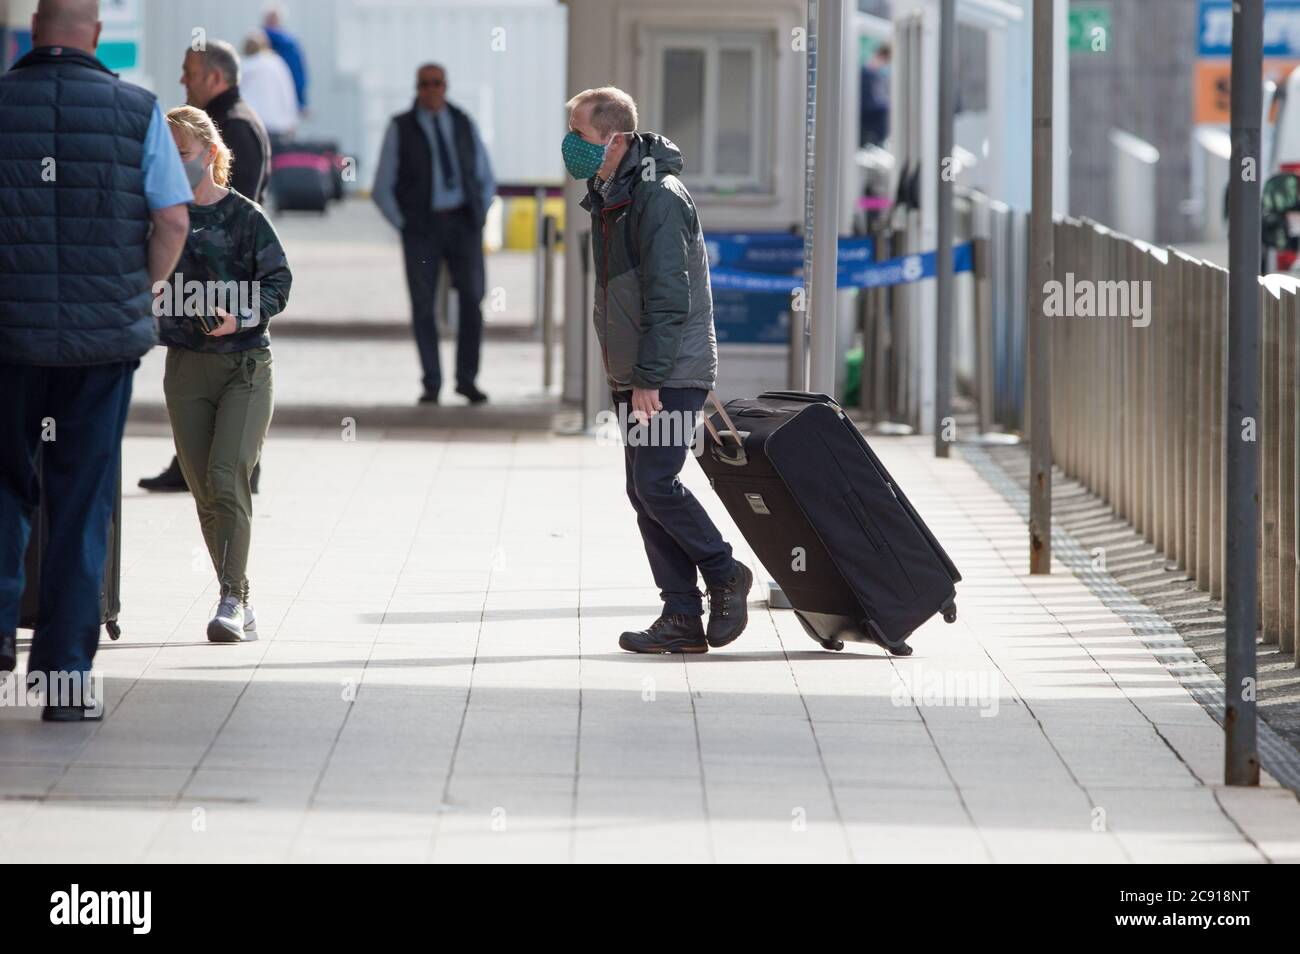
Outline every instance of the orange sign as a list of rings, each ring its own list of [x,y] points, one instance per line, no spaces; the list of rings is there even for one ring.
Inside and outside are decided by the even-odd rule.
[[[1201,123],[1230,124],[1230,86],[1231,68],[1230,61],[1225,59],[1200,59],[1195,66],[1194,123]],[[1293,67],[1300,65],[1300,61],[1292,60],[1269,59],[1264,61],[1264,76],[1282,86]]]

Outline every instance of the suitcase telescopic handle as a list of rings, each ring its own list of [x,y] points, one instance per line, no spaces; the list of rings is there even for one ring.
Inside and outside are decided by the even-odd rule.
[[[714,390],[710,391],[705,402],[712,402],[723,422],[728,432],[734,439],[735,444],[739,447],[743,447],[743,440],[733,421]],[[706,412],[703,418],[705,427],[720,447],[724,444],[720,433],[713,423],[710,415]]]

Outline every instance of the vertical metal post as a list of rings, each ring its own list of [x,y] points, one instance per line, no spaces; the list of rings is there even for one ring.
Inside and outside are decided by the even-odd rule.
[[[809,390],[808,354],[811,336],[815,234],[816,132],[818,59],[817,53],[819,0],[807,0],[805,60],[806,68],[805,85],[805,136],[803,293],[803,313],[792,312],[790,349],[791,371],[791,388],[799,390]]]
[[[814,244],[811,307],[809,318],[810,340],[806,342],[809,360],[809,389],[835,396],[838,357],[837,340],[837,264],[838,258],[841,103],[844,12],[845,0],[820,0],[817,25],[815,137]]]
[[[949,457],[949,442],[946,437],[951,409],[952,380],[953,228],[953,208],[955,93],[956,79],[955,0],[941,0],[940,10],[938,62],[938,161],[935,165],[937,180],[936,329],[935,341],[936,355],[934,446],[936,458]]]
[[[986,236],[977,236],[973,241],[974,284],[975,288],[976,388],[978,403],[978,415],[980,434],[987,434],[993,431],[995,417],[994,346],[994,334],[993,277],[991,263],[992,240]]]
[[[1295,649],[1296,511],[1296,411],[1297,377],[1295,344],[1296,340],[1296,311],[1300,298],[1294,290],[1284,296],[1285,307],[1283,312],[1279,348],[1281,370],[1278,383],[1280,412],[1279,425],[1280,436],[1279,457],[1279,524],[1280,558],[1278,572],[1280,611],[1279,649],[1286,654],[1293,654]]]
[[[554,283],[556,225],[555,217],[544,215],[542,236],[545,255],[543,268],[542,297],[540,304],[543,362],[543,389],[549,393],[553,383],[554,326],[553,319]]]
[[[1046,287],[1053,275],[1053,154],[1052,145],[1053,73],[1053,0],[1034,0],[1033,14],[1032,119],[1032,165],[1028,333],[1030,358],[1031,420],[1030,425],[1030,574],[1051,574],[1051,494],[1052,464],[1051,441],[1051,320],[1044,314],[1043,303]]]
[[[544,208],[546,197],[546,189],[540,186],[535,188],[534,197],[536,205],[534,273],[534,328],[540,331],[542,324],[543,301],[545,293],[545,259],[546,255],[545,240],[545,225]]]
[[[1261,360],[1260,402],[1257,434],[1260,451],[1260,504],[1259,569],[1262,643],[1279,643],[1280,611],[1277,565],[1279,548],[1278,523],[1280,466],[1278,462],[1280,430],[1278,425],[1279,405],[1278,372],[1279,322],[1287,291],[1272,286],[1264,291],[1261,313]]]
[[[1232,151],[1229,186],[1229,297],[1226,374],[1225,601],[1226,629],[1225,680],[1225,783],[1231,785],[1259,785],[1255,696],[1256,664],[1255,643],[1259,620],[1258,591],[1258,555],[1260,468],[1258,441],[1243,440],[1243,419],[1259,420],[1260,390],[1259,281],[1261,239],[1259,174],[1260,148],[1263,0],[1237,0],[1233,5],[1230,102]]]

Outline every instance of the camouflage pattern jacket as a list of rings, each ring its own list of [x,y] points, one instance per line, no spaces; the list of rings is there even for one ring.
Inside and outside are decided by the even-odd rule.
[[[292,279],[285,252],[272,225],[259,206],[232,189],[226,197],[211,205],[190,204],[190,233],[171,282],[155,299],[161,342],[169,346],[210,353],[234,353],[270,345],[269,321],[287,305]],[[239,329],[232,334],[215,337],[205,333],[198,315],[213,315],[218,307],[239,319]]]

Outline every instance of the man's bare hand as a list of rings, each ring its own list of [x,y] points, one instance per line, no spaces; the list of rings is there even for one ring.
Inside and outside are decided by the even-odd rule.
[[[632,391],[632,414],[634,419],[641,424],[647,423],[655,413],[662,410],[663,406],[659,399],[659,389],[646,389],[634,387]]]

